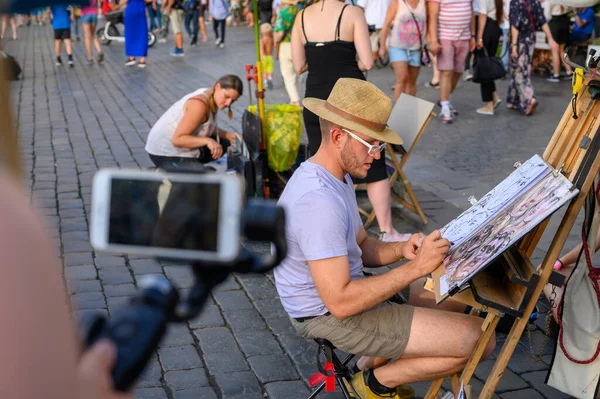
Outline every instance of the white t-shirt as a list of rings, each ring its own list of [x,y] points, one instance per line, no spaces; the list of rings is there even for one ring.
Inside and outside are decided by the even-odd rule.
[[[510,10],[510,0],[503,0],[503,19],[501,25],[500,23],[500,28],[503,29],[509,29],[510,27],[510,20],[509,16]]]
[[[149,134],[145,148],[148,153],[153,155],[171,157],[198,158],[200,150],[196,149],[181,148],[173,145],[172,140],[174,134],[183,117],[183,108],[187,100],[205,93],[210,89],[204,88],[187,95],[170,107],[153,126]],[[217,126],[215,117],[210,113],[208,121],[198,127],[192,134],[192,136],[205,137],[215,136]]]
[[[493,0],[480,0],[479,7],[479,14],[484,13],[488,17],[494,20],[496,20],[496,10],[495,1]]]
[[[283,307],[290,316],[294,318],[323,315],[328,311],[317,290],[307,262],[343,256],[348,257],[350,279],[355,280],[364,278],[362,256],[362,251],[357,242],[357,236],[362,225],[356,201],[356,196],[351,178],[347,174],[343,182],[335,177],[324,168],[310,161],[305,161],[295,172],[287,184],[278,202],[286,210],[286,238],[288,251],[287,256],[274,271],[276,285]]]
[[[356,5],[364,9],[365,17],[368,25],[375,25],[376,29],[382,29],[384,22],[386,13],[391,0],[357,0]]]

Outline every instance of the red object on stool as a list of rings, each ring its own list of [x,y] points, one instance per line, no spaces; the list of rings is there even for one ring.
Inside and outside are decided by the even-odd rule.
[[[325,381],[326,382],[325,387],[326,392],[335,392],[335,381],[334,366],[332,362],[325,362],[325,370],[328,374],[326,375],[319,372],[309,377],[309,383],[311,387],[313,387]]]

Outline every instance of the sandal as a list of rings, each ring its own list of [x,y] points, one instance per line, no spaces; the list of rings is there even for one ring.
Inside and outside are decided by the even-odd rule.
[[[537,105],[537,101],[534,97],[530,102],[529,105],[526,110],[525,113],[526,116],[531,116],[535,111]]]
[[[506,104],[506,108],[512,110],[519,110],[519,107],[515,105],[511,104]]]

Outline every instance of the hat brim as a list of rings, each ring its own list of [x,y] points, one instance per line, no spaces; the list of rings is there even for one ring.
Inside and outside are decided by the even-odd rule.
[[[399,145],[403,144],[402,138],[393,130],[387,127],[382,131],[372,129],[352,120],[343,117],[325,108],[325,100],[314,98],[304,98],[303,103],[304,107],[318,116],[333,123],[344,127],[348,129],[368,136],[380,141],[387,143]]]

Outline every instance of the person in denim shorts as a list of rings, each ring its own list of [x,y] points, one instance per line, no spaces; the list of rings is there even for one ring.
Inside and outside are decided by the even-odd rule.
[[[425,0],[392,0],[388,8],[383,28],[380,37],[380,53],[383,58],[387,50],[396,76],[396,83],[394,87],[394,93],[396,101],[402,92],[416,96],[416,82],[420,71],[422,54],[421,49],[426,28],[426,13]],[[388,48],[388,33],[393,22]]]
[[[83,29],[87,59],[88,64],[93,64],[92,41],[97,53],[97,62],[100,63],[103,61],[104,57],[99,41],[96,35],[96,28],[98,20],[98,9],[97,0],[90,0],[89,5],[81,8],[81,21]]]

